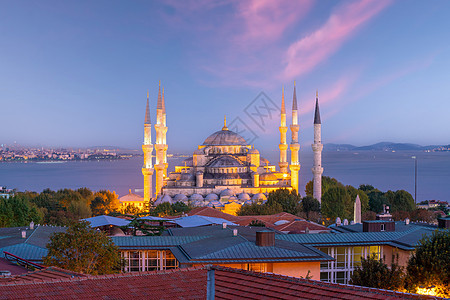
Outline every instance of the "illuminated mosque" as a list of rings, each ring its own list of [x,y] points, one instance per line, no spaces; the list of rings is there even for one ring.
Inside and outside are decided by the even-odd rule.
[[[227,126],[225,118],[223,127],[209,136],[204,141],[181,166],[175,166],[175,171],[168,174],[167,152],[168,146],[166,138],[167,131],[164,88],[159,87],[157,103],[157,118],[154,127],[156,134],[156,142],[152,145],[149,97],[147,93],[147,101],[144,126],[144,142],[142,146],[144,154],[144,164],[142,171],[144,178],[144,201],[150,201],[157,200],[152,204],[157,205],[165,202],[174,203],[179,201],[196,206],[208,206],[232,213],[238,209],[241,205],[256,202],[260,203],[265,201],[269,192],[282,188],[298,191],[300,166],[298,153],[300,148],[298,137],[299,128],[296,89],[294,84],[292,106],[291,143],[287,144],[287,132],[285,100],[283,91],[281,101],[279,159],[278,168],[260,155],[259,151],[251,145],[240,135],[230,130]],[[321,125],[317,93],[316,102],[314,124],[314,165],[312,169],[314,177],[314,196],[320,201],[321,175],[323,171],[321,164],[322,145],[321,140]],[[156,183],[154,194],[152,188],[152,177],[155,173]],[[155,164],[152,163],[152,154],[155,149]],[[288,148],[290,152],[290,162],[288,162]]]

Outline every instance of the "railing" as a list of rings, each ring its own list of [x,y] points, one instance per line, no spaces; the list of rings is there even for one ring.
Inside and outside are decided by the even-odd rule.
[[[30,268],[41,269],[45,268],[45,266],[35,263],[17,256],[11,253],[4,251],[5,259],[9,260],[10,261],[14,261],[18,264],[27,268],[30,269]]]

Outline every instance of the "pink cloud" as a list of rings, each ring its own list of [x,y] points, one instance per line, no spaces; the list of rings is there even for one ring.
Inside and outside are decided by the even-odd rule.
[[[356,33],[359,28],[390,4],[390,0],[360,0],[362,1],[347,3],[342,6],[332,14],[324,25],[307,36],[291,44],[285,54],[285,66],[281,74],[282,79],[291,79],[309,72],[337,51],[342,45],[347,40]]]

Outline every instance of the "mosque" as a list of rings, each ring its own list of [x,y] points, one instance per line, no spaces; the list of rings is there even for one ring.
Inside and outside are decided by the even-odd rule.
[[[280,126],[280,141],[279,146],[280,156],[278,167],[270,164],[268,160],[262,157],[257,149],[247,143],[243,137],[228,129],[225,116],[223,127],[209,136],[204,141],[181,166],[175,166],[174,172],[167,173],[167,152],[168,146],[166,138],[167,129],[164,90],[159,86],[157,105],[157,118],[154,127],[156,134],[156,142],[152,145],[152,127],[150,113],[149,97],[147,93],[147,101],[144,126],[144,142],[142,146],[144,154],[144,164],[142,171],[144,178],[144,201],[150,202],[156,199],[154,205],[166,202],[173,203],[180,201],[196,206],[208,206],[220,209],[225,212],[234,213],[241,205],[256,202],[264,202],[269,192],[279,189],[298,190],[300,165],[299,160],[299,152],[300,146],[298,140],[299,125],[298,120],[298,109],[295,82],[294,85],[292,107],[292,124],[290,124],[291,140],[288,146],[287,139],[286,109],[283,88],[281,103]],[[316,100],[314,124],[314,142],[312,146],[314,153],[314,165],[312,169],[314,177],[314,195],[320,202],[321,194],[321,177],[323,170],[321,163],[321,153],[323,147],[321,141],[321,126],[318,102],[318,95],[316,92]],[[156,183],[154,194],[152,188],[152,177],[155,173]],[[152,156],[155,149],[155,162],[153,165]],[[288,148],[290,152],[290,162],[288,162]]]

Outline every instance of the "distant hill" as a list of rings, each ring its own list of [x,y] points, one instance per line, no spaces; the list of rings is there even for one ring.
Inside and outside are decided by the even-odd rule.
[[[362,146],[356,146],[349,144],[336,144],[330,143],[324,145],[324,150],[327,151],[449,151],[444,149],[450,149],[450,145],[434,145],[422,146],[417,144],[407,143],[380,142],[372,145]]]

